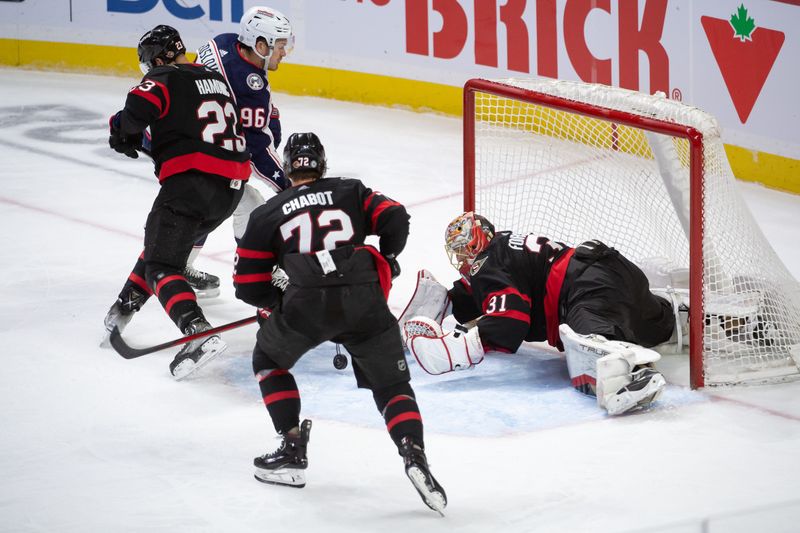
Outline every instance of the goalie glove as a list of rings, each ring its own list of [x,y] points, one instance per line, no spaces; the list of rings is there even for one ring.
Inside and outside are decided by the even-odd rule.
[[[429,374],[437,375],[453,371],[471,368],[480,363],[484,357],[484,350],[481,343],[477,326],[468,331],[458,326],[455,331],[444,332],[439,324],[435,320],[422,316],[416,316],[406,321],[403,328],[409,349],[421,367]]]

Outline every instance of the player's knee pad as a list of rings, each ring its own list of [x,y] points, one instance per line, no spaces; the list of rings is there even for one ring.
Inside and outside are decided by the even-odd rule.
[[[145,242],[144,257],[146,262],[160,263],[172,266],[178,271],[182,271],[186,264],[193,247],[200,225],[200,221],[176,212],[166,207],[161,207],[150,213],[147,220],[145,232]]]
[[[233,214],[233,223],[234,235],[236,239],[241,239],[246,229],[251,212],[264,203],[264,198],[260,191],[251,185],[246,184],[244,188],[242,196]]]
[[[252,358],[253,373],[257,376],[261,375],[263,373],[271,371],[281,367],[265,352],[256,344],[253,351]]]
[[[566,324],[560,324],[559,329],[561,340],[564,346],[569,374],[574,387],[584,393],[596,395],[600,406],[605,408],[610,397],[633,381],[631,375],[636,367],[650,364],[660,359],[660,354],[655,351],[635,344],[607,339],[603,336],[591,334],[585,335],[577,334]]]
[[[379,412],[383,413],[386,406],[389,401],[398,396],[403,396],[414,397],[414,393],[409,381],[397,383],[385,387],[377,388],[372,390],[374,400]]]

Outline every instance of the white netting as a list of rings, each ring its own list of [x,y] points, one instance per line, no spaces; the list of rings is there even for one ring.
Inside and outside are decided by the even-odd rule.
[[[666,269],[689,269],[689,141],[660,135],[511,98],[476,91],[475,98],[475,211],[489,218],[497,228],[537,233],[572,245],[597,237],[640,264],[655,263]],[[703,207],[704,295],[705,318],[703,361],[706,384],[726,384],[799,375],[796,359],[800,360],[800,285],[790,275],[764,237],[740,197],[724,151],[715,119],[702,111],[662,97],[594,84],[536,79],[506,79],[496,83],[693,127],[704,135],[704,203]]]

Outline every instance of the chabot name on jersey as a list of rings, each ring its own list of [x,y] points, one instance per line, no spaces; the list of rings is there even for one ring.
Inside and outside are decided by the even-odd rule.
[[[326,192],[309,193],[293,199],[283,204],[282,210],[285,215],[303,207],[318,205],[333,205],[332,192],[330,191],[324,191]]]

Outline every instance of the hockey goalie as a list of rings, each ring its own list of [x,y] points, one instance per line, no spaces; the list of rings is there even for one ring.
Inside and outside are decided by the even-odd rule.
[[[448,225],[445,236],[447,254],[461,275],[449,291],[424,270],[419,273],[417,288],[399,322],[408,348],[423,369],[433,375],[470,368],[480,363],[487,352],[515,353],[523,341],[545,341],[565,353],[572,385],[582,393],[596,396],[599,406],[616,415],[647,407],[660,396],[666,384],[664,377],[652,366],[661,356],[653,347],[662,343],[680,341],[688,331],[687,295],[665,290],[662,297],[651,292],[646,274],[616,250],[598,241],[587,241],[573,248],[546,238],[504,231],[498,232],[487,219],[470,211],[459,216]],[[444,331],[440,323],[451,313],[459,324],[453,331]]]

